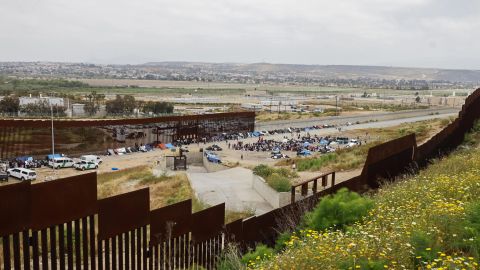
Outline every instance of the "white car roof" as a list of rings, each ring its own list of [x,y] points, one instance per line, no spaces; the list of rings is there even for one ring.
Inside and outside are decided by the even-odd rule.
[[[24,168],[16,168],[22,171],[28,172],[31,173],[29,172],[34,172],[36,171]]]

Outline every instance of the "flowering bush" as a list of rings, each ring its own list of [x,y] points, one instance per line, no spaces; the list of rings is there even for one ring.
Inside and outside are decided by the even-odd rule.
[[[369,211],[373,206],[373,201],[367,198],[363,197],[356,193],[348,191],[346,188],[342,188],[334,195],[329,195],[321,199],[321,200],[314,210],[312,214],[307,222],[307,226],[310,228],[321,231],[330,228],[345,228],[345,226],[350,225],[367,215]]]
[[[480,229],[480,149],[458,150],[447,158],[434,162],[429,168],[406,180],[384,186],[372,197],[373,207],[367,211],[367,216],[360,220],[347,219],[351,223],[346,230],[338,230],[338,226],[325,230],[304,229],[293,234],[285,243],[286,247],[283,252],[249,267],[260,269],[377,269],[381,265],[385,269],[479,269]],[[335,222],[320,221],[317,229],[322,229]],[[336,209],[335,207],[326,207],[323,211],[328,216],[327,208]]]

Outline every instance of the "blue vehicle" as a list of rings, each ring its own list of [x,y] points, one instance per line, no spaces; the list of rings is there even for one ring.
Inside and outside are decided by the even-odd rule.
[[[297,156],[310,156],[312,154],[311,151],[310,151],[307,149],[301,149],[303,150],[299,150],[297,153]]]
[[[214,163],[221,163],[221,162],[220,158],[216,155],[209,152],[206,152],[205,154],[206,156],[208,161]]]

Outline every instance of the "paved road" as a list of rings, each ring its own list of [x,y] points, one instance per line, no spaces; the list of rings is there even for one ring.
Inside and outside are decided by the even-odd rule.
[[[273,210],[270,204],[257,193],[253,188],[253,174],[251,170],[239,167],[234,168],[212,173],[204,173],[198,172],[191,166],[188,172],[187,172],[193,189],[201,201],[211,205],[219,204],[225,202],[226,209],[234,211],[254,210],[256,215],[259,215],[267,212]]]
[[[287,127],[295,127],[299,128],[322,124],[327,124],[342,125],[348,122],[355,123],[355,122],[382,121],[416,117],[425,116],[429,116],[437,114],[442,115],[446,115],[457,114],[461,108],[439,108],[437,109],[411,110],[407,111],[374,113],[354,116],[343,116],[323,117],[298,120],[284,120],[265,122],[260,122],[255,124],[256,130],[268,130],[281,129]]]

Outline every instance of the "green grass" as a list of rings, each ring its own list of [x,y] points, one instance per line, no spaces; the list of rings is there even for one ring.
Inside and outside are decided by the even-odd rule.
[[[253,168],[253,173],[263,178],[269,186],[279,192],[286,192],[290,191],[291,185],[291,180],[299,176],[296,173],[285,168],[273,168],[263,164],[257,166]]]

